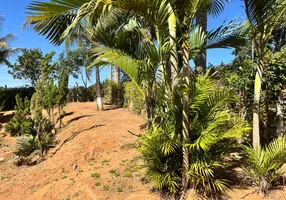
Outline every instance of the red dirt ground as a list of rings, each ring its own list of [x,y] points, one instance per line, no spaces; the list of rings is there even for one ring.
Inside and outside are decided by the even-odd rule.
[[[127,132],[129,130],[134,133],[143,133],[139,129],[139,125],[144,124],[144,118],[134,115],[123,109],[113,109],[101,112],[97,112],[95,103],[69,103],[65,109],[68,114],[63,120],[65,127],[57,133],[58,145],[49,151],[48,159],[35,166],[24,166],[18,167],[13,164],[14,159],[13,150],[17,139],[6,136],[3,128],[0,132],[0,157],[5,158],[5,162],[0,163],[0,200],[43,200],[47,199],[52,200],[98,200],[104,199],[149,200],[156,200],[161,198],[156,192],[152,192],[152,184],[142,182],[143,172],[130,163],[139,153],[134,149],[121,149],[122,146],[134,143],[137,138]],[[286,199],[286,192],[283,190],[277,190],[270,193],[269,197],[264,198],[255,194],[250,194],[253,190],[251,187],[246,189],[235,189],[227,194],[227,199],[235,199],[256,200],[261,199],[270,200],[279,200]],[[192,190],[188,199],[191,200],[198,199]],[[72,138],[62,145],[63,141],[76,134],[76,136]],[[74,165],[78,165],[76,169],[73,169]]]

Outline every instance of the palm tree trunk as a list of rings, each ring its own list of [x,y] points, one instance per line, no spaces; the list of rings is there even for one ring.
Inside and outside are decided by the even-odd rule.
[[[203,10],[199,12],[198,13],[196,17],[196,23],[197,27],[198,25],[202,27],[202,31],[206,32],[207,30],[207,24],[208,18],[207,11]],[[205,48],[197,57],[197,63],[198,61],[196,68],[197,68],[196,71],[198,72],[202,71],[198,68],[202,68],[204,72],[205,70],[206,72],[206,64],[207,64],[206,60],[207,56],[207,52]]]
[[[253,118],[253,148],[259,151],[260,149],[260,125],[259,127],[260,121],[259,119],[260,105],[261,87],[262,83],[262,74],[260,68],[258,67],[255,78],[254,93],[254,99]]]
[[[99,111],[103,110],[103,107],[101,93],[100,78],[100,71],[99,67],[96,67],[96,89],[97,101],[96,99],[97,103],[97,110]]]
[[[110,70],[109,79],[112,80],[113,80],[113,67],[114,66],[110,65],[109,70]]]
[[[169,4],[169,9],[170,15],[168,21],[169,25],[170,43],[171,47],[172,45],[172,51],[170,57],[170,64],[171,69],[167,71],[171,71],[172,85],[172,90],[177,83],[178,69],[178,59],[177,46],[175,42],[175,40],[177,37],[177,26],[176,17],[173,11],[172,12],[172,8]]]
[[[188,44],[186,39],[186,35],[185,37],[183,43],[183,78],[184,84],[186,87],[184,88],[183,97],[183,119],[182,144],[183,157],[182,168],[182,193],[180,199],[182,200],[187,198],[187,192],[189,188],[189,177],[188,173],[189,169],[189,160],[190,155],[189,148],[184,145],[187,144],[189,140],[189,121],[188,117],[189,107],[189,91],[188,87],[190,82],[190,78],[189,57],[189,49]]]
[[[120,81],[120,71],[119,67],[116,67],[115,65],[114,70],[114,79],[115,83],[119,83]]]

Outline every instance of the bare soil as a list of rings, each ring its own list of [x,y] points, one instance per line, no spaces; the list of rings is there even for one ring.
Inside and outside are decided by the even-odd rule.
[[[10,137],[5,133],[3,127],[0,131],[0,157],[5,158],[4,162],[0,163],[0,200],[40,200],[44,199],[55,200],[66,200],[70,199],[87,200],[113,199],[140,200],[154,200],[161,199],[158,193],[154,192],[151,183],[147,183],[144,179],[144,172],[136,166],[136,162],[133,162],[139,154],[135,148],[122,148],[136,143],[137,137],[130,134],[128,131],[138,134],[144,133],[139,130],[139,126],[144,123],[144,119],[121,108],[117,109],[110,107],[104,111],[96,111],[96,104],[92,103],[69,103],[65,109],[67,115],[63,118],[64,128],[58,131],[57,136],[58,143],[56,147],[50,150],[45,161],[33,166],[24,166],[18,167],[13,164],[15,155],[13,153],[17,139]],[[286,193],[282,186],[281,190],[276,190],[271,192],[268,197],[264,197],[253,192],[255,188],[235,188],[227,194],[226,199],[237,199],[254,200],[262,199],[269,200],[279,200],[286,199]],[[190,191],[188,200],[199,199],[195,194],[194,191]],[[6,116],[11,114],[11,112],[6,112]]]

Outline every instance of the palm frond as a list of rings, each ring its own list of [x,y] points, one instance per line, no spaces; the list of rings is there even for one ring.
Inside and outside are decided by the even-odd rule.
[[[141,85],[142,79],[139,72],[140,72],[141,67],[140,61],[131,58],[125,55],[121,54],[120,55],[117,51],[113,51],[113,50],[106,47],[98,47],[93,49],[92,48],[91,53],[94,55],[99,54],[99,55],[94,61],[91,67],[100,63],[108,63],[117,66],[123,70],[132,80],[137,86],[144,97],[146,95],[145,94],[142,89],[140,85]]]
[[[244,24],[238,18],[234,19],[227,25],[226,26],[222,25],[215,30],[212,31],[208,33],[207,40],[206,48],[208,49],[217,48],[227,48],[236,47],[240,45],[242,45],[246,43],[246,32],[247,34]]]
[[[27,9],[29,10],[24,27],[29,27],[29,26],[33,27],[34,31],[44,36],[54,44],[57,45],[61,44],[66,37],[63,38],[62,36],[65,30],[73,23],[77,16],[78,9],[85,3],[89,2],[89,0],[52,0],[49,2],[43,2],[35,1],[30,4]],[[77,23],[75,27],[76,27],[74,32],[78,32],[81,27],[81,23]]]
[[[275,182],[283,175],[282,166],[286,161],[286,135],[280,136],[276,139],[260,150],[255,149],[247,146],[243,146],[244,150],[248,157],[248,158],[245,164],[244,170],[255,183],[258,186],[259,190],[266,194],[270,188],[274,187],[276,183]]]

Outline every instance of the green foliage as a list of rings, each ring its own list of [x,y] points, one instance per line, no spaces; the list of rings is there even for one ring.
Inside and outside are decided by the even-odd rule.
[[[267,194],[270,189],[276,186],[279,180],[284,173],[282,167],[286,161],[286,136],[280,136],[275,139],[266,146],[260,150],[254,150],[252,147],[244,146],[244,148],[247,158],[244,168],[245,171],[248,175],[253,181],[258,188],[258,192],[260,191]]]
[[[124,85],[124,92],[125,90],[124,97],[124,107],[128,108],[133,112],[137,114],[140,114],[142,110],[145,106],[144,101],[144,99],[141,93],[138,89],[136,85],[132,82],[126,82],[122,85]]]
[[[209,197],[219,195],[227,189],[227,181],[219,176],[222,173],[216,173],[226,170],[227,163],[225,159],[234,148],[237,147],[237,138],[242,137],[245,132],[249,130],[246,123],[241,119],[235,113],[228,109],[228,106],[236,100],[232,94],[214,86],[213,82],[206,75],[198,77],[196,81],[193,81],[189,87],[191,89],[190,94],[189,116],[190,124],[190,137],[187,144],[182,144],[181,128],[182,124],[176,123],[173,121],[181,121],[182,105],[180,99],[175,95],[161,100],[157,108],[157,115],[153,123],[146,134],[142,136],[140,149],[145,166],[147,170],[147,176],[153,183],[156,188],[165,190],[170,193],[177,193],[180,187],[182,152],[181,150],[183,145],[190,149],[190,167],[189,172],[191,184],[196,190],[198,194]],[[181,88],[176,88],[177,92]]]
[[[35,122],[34,130],[33,130],[36,135],[37,146],[40,151],[40,155],[43,156],[50,148],[54,147],[55,143],[55,138],[53,134],[52,133],[53,128],[54,130],[54,126],[51,121],[47,119],[44,117],[40,118],[38,118]]]
[[[100,178],[100,174],[98,173],[92,173],[91,176],[92,177],[96,179]]]
[[[96,93],[96,89],[95,85],[91,85],[90,87],[86,88],[85,87],[76,85],[72,88],[67,89],[69,90],[67,97],[67,101],[70,102],[91,102],[95,101]]]
[[[22,157],[27,157],[36,149],[37,145],[36,141],[35,140],[35,136],[26,134],[21,137],[17,139],[17,145],[16,149],[15,154]]]
[[[103,190],[105,191],[109,191],[110,189],[110,188],[107,184],[103,186]]]
[[[14,41],[16,38],[16,36],[14,34],[10,33],[9,34],[2,36],[0,36],[0,64],[6,64],[10,65],[9,64],[8,58],[9,59],[20,51],[22,50],[19,48],[14,48],[10,47],[10,42]],[[3,25],[4,18],[1,15],[0,18],[0,31]]]
[[[18,57],[17,62],[17,63],[8,66],[11,70],[7,71],[16,79],[24,79],[29,80],[32,86],[35,86],[41,75],[42,66],[41,63],[45,57],[40,49],[24,49],[22,55]],[[57,75],[56,74],[56,72],[54,68],[53,71],[53,76]]]
[[[3,110],[11,110],[15,108],[16,104],[16,96],[18,93],[21,98],[26,98],[26,97],[30,100],[35,90],[31,87],[18,87],[14,88],[0,87],[0,102],[4,102],[4,106]]]
[[[20,156],[25,158],[30,156],[31,154],[35,152],[41,156],[43,156],[45,152],[46,153],[49,148],[54,147],[55,143],[55,139],[52,133],[51,132],[53,128],[53,126],[51,122],[45,118],[41,118],[43,119],[37,119],[39,120],[33,122],[35,126],[30,126],[29,128],[29,132],[26,133],[28,134],[23,135],[18,139],[17,144],[17,148],[15,152],[16,155]]]
[[[122,84],[120,83],[118,83],[118,84],[111,80],[107,80],[107,81],[103,83],[104,91],[104,102],[107,103],[118,105],[122,105],[124,102],[124,89]]]
[[[249,59],[245,59],[240,62],[240,58],[238,56],[232,64],[226,65],[221,65],[218,70],[220,84],[224,86],[226,90],[230,91],[235,95],[239,96],[239,104],[237,107],[242,116],[249,121],[253,120],[252,119],[253,104],[254,92],[254,80],[256,69],[256,65]],[[242,57],[246,57],[243,54]]]
[[[30,102],[28,99],[28,98],[23,99],[18,95],[16,95],[16,98],[15,115],[6,127],[6,131],[10,133],[11,136],[20,136],[29,133],[34,124],[33,120],[31,118],[30,106]]]

